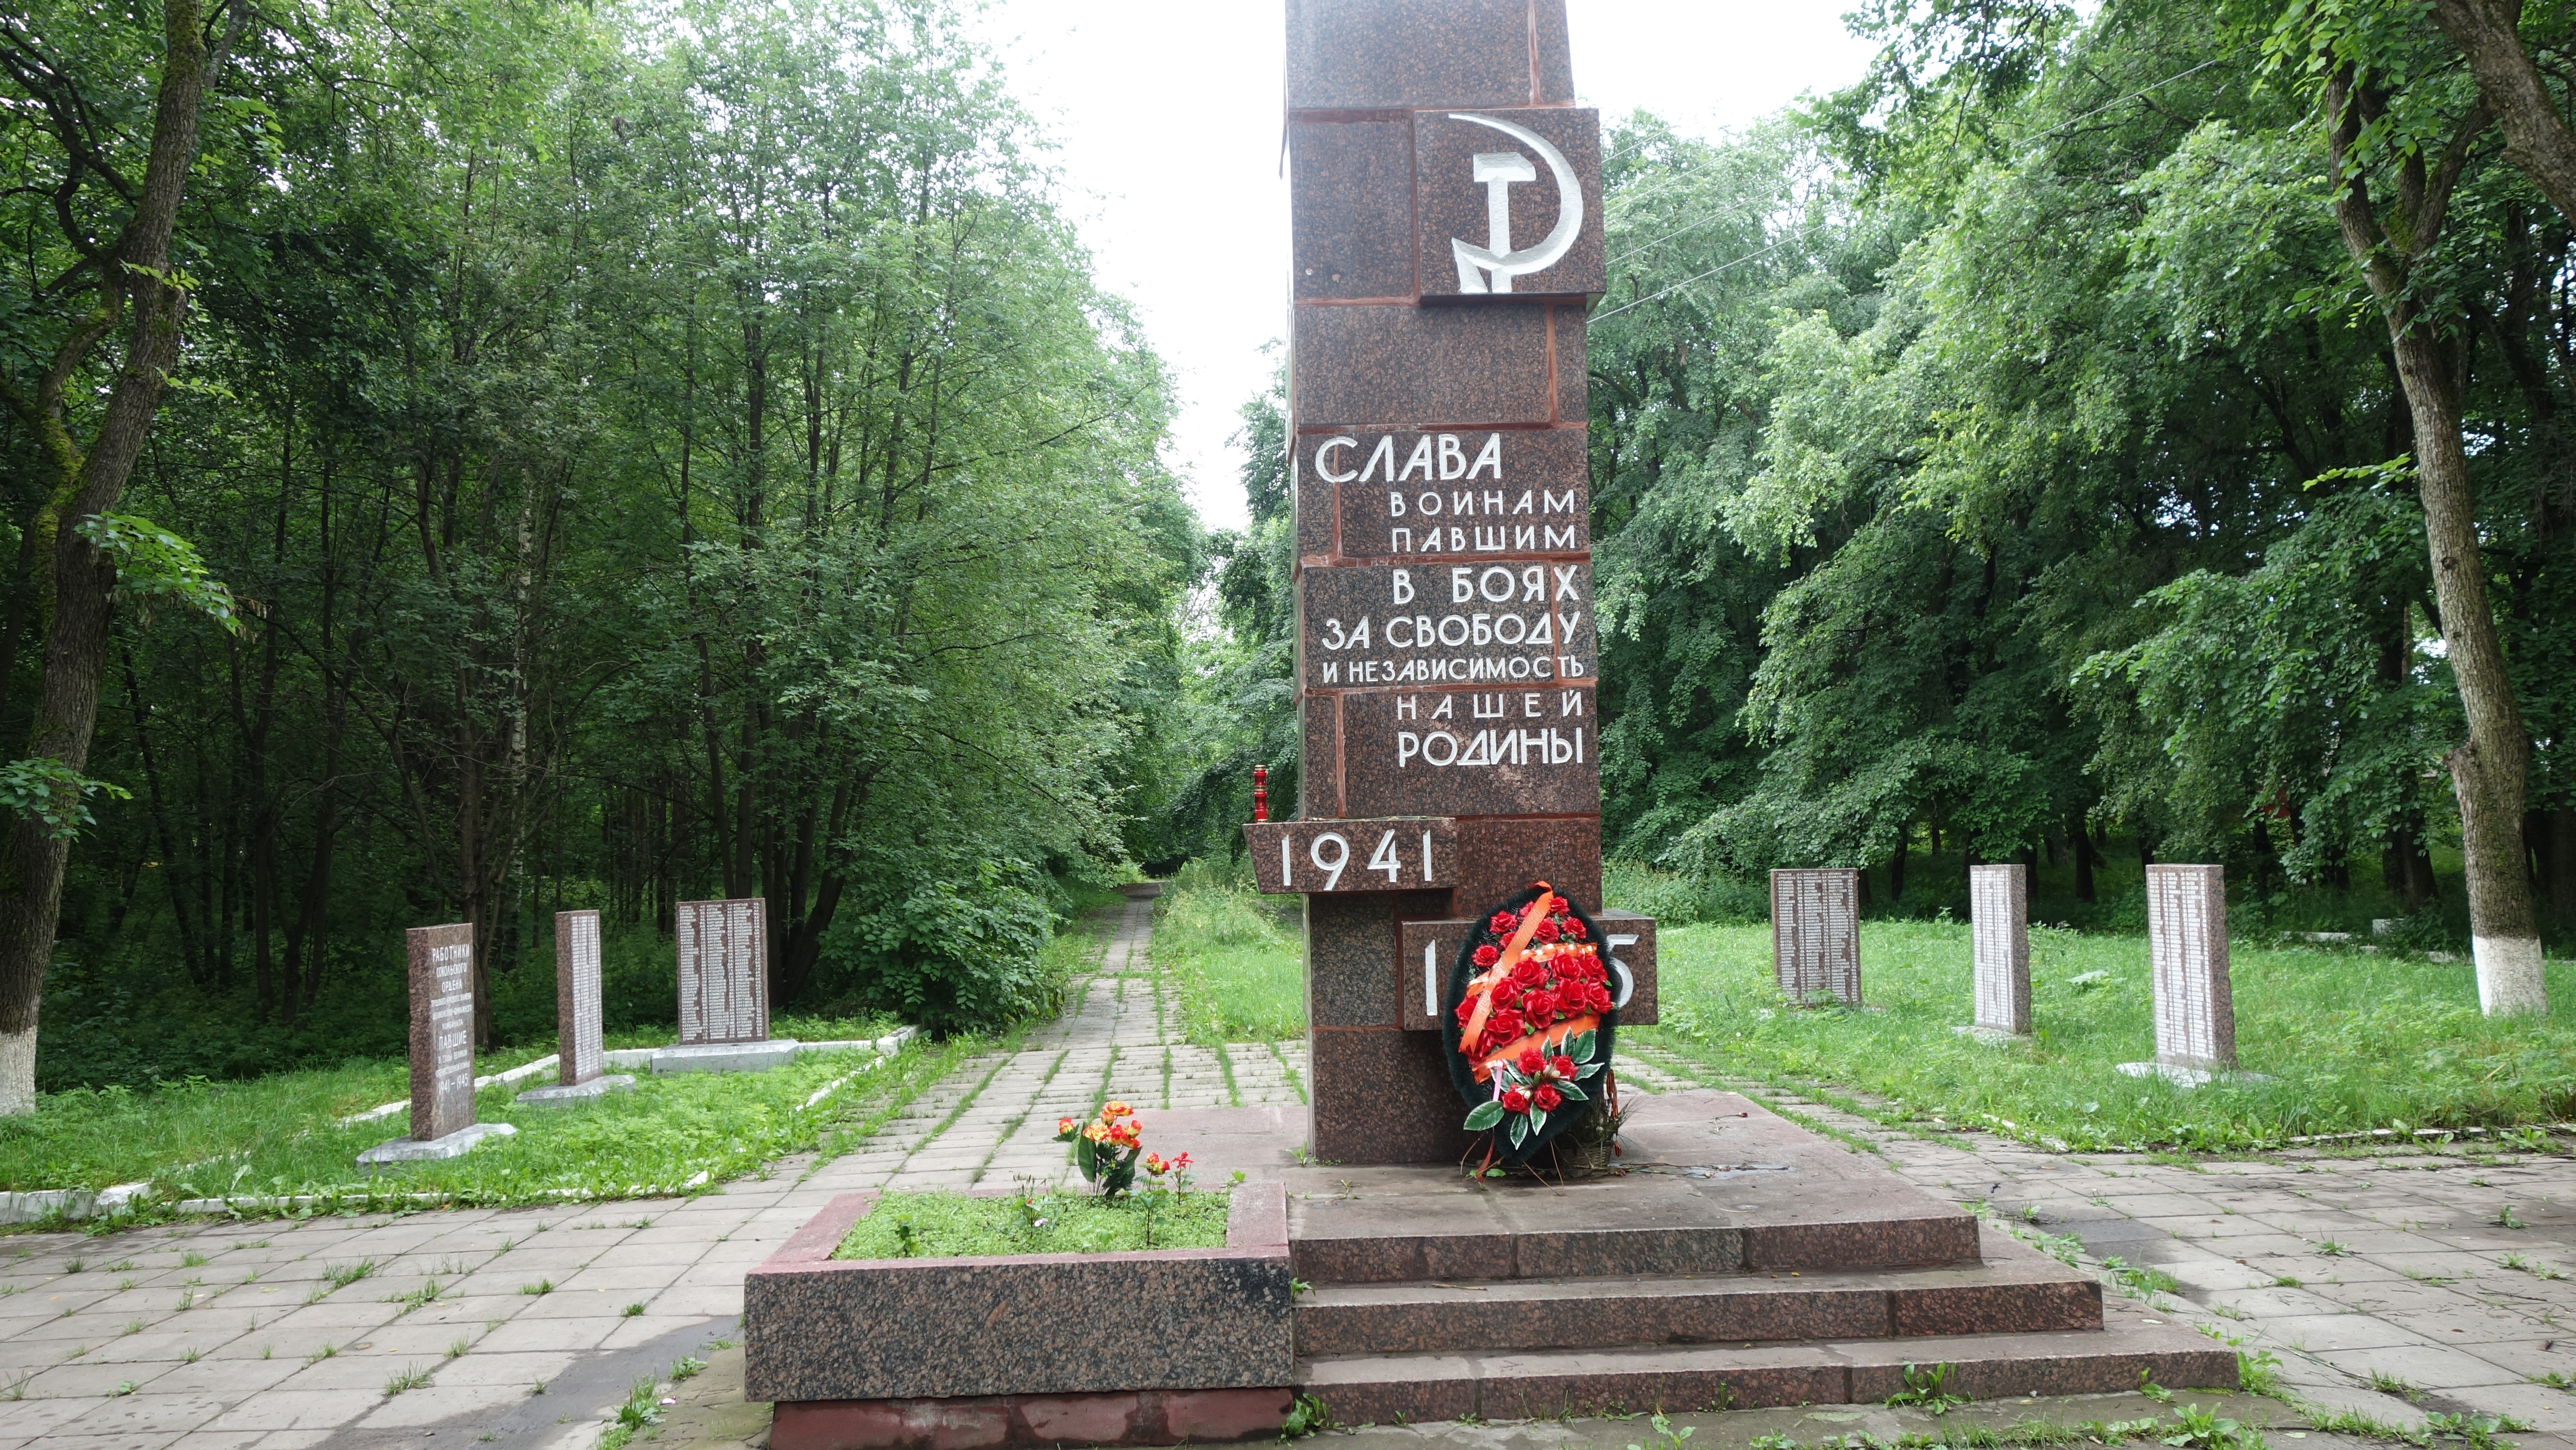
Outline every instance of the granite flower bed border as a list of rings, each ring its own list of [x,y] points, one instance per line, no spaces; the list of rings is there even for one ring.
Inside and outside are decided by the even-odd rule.
[[[776,1402],[771,1450],[868,1450],[872,1447],[1031,1444],[1076,1440],[1104,1444],[1163,1444],[1274,1435],[1291,1404],[1293,1306],[1284,1185],[1271,1180],[1233,1188],[1225,1247],[1108,1253],[836,1261],[829,1256],[878,1195],[839,1195],[745,1279],[746,1398]]]

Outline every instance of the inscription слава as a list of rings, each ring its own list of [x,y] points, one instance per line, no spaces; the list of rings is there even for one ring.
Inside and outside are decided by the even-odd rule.
[[[1356,429],[1298,440],[1300,555],[1438,560],[1474,555],[1577,554],[1589,552],[1586,434],[1582,429],[1445,433]]]

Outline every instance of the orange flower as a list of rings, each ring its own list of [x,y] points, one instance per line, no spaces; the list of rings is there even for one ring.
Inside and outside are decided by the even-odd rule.
[[[1144,1160],[1144,1166],[1149,1173],[1158,1176],[1166,1172],[1170,1166],[1158,1155],[1148,1154]]]
[[[1120,1101],[1111,1101],[1102,1108],[1102,1116],[1106,1119],[1115,1119],[1127,1116],[1133,1111],[1128,1105]]]
[[[1058,1131],[1060,1137],[1071,1134],[1077,1126],[1077,1120],[1070,1117],[1059,1118]]]
[[[1096,1143],[1106,1143],[1112,1136],[1111,1130],[1105,1125],[1096,1122],[1083,1129],[1083,1136]]]

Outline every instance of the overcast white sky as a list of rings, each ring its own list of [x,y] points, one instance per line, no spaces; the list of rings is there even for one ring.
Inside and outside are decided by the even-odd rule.
[[[1284,334],[1288,236],[1285,182],[1279,177],[1284,10],[1279,0],[996,0],[984,23],[1017,92],[1055,138],[1071,204],[1107,287],[1134,300],[1152,343],[1174,370],[1182,407],[1172,461],[1211,527],[1244,524],[1235,411],[1268,377],[1260,345]],[[1613,118],[1643,107],[1701,135],[1743,126],[1808,92],[1834,89],[1860,76],[1870,51],[1841,26],[1842,0],[1569,0],[1574,70],[1581,98]]]

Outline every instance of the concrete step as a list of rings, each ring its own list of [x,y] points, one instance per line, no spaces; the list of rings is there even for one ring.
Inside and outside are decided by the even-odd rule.
[[[1780,1343],[1506,1351],[1447,1354],[1300,1356],[1295,1377],[1299,1392],[1317,1397],[1338,1425],[1415,1423],[1475,1416],[1490,1420],[1791,1405],[1881,1403],[1907,1387],[1907,1373],[1946,1364],[1945,1392],[1972,1399],[2135,1391],[2142,1378],[2174,1390],[2237,1388],[2236,1352],[2191,1330],[2154,1320],[2123,1299],[2106,1309],[2104,1328],[2095,1330],[1801,1341]]]
[[[1294,1320],[1297,1350],[1302,1357],[1557,1349],[1605,1349],[1615,1346],[1900,1338],[2005,1332],[2096,1330],[2102,1325],[2101,1286],[2092,1278],[2025,1250],[1992,1264],[1916,1270],[1800,1273],[1793,1271],[1380,1284],[1323,1284],[1298,1297]]]

